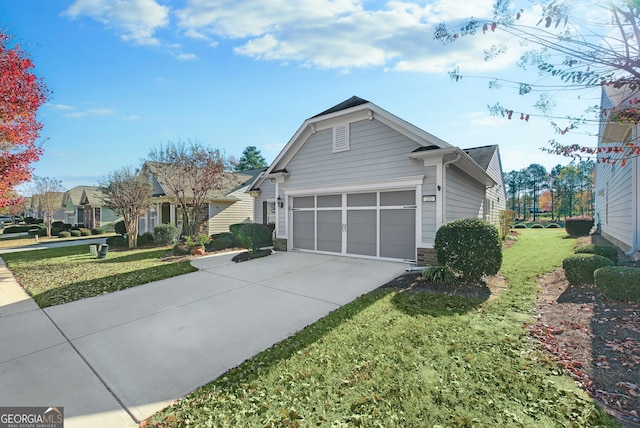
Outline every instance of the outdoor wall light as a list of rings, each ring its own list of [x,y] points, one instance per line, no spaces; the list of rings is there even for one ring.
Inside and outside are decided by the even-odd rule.
[[[436,195],[423,195],[422,198],[422,202],[436,202]]]
[[[280,196],[278,196],[277,199],[278,206],[281,208],[283,208],[283,202]]]

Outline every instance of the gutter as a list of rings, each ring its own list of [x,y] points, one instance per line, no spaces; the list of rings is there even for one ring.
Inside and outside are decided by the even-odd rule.
[[[633,209],[632,221],[633,229],[632,247],[630,251],[623,253],[627,256],[633,256],[638,250],[638,193],[637,195],[638,190],[637,187],[634,193],[634,201],[635,205]],[[635,186],[638,187],[638,181],[640,178],[638,175],[639,172],[638,167],[638,162],[640,159],[636,159],[633,163],[634,170]]]

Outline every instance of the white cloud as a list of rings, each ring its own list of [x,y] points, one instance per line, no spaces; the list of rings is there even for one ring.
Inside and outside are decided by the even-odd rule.
[[[474,112],[469,115],[469,122],[473,125],[481,126],[486,127],[497,127],[504,124],[508,120],[502,117],[491,116],[484,112]]]
[[[91,109],[87,109],[82,111],[76,111],[69,113],[63,115],[68,118],[81,118],[89,116],[101,116],[114,114],[114,110],[110,108],[95,108]]]
[[[169,8],[159,4],[154,0],[131,0],[127,1],[115,0],[76,0],[64,13],[74,18],[81,16],[87,16],[105,24],[107,27],[117,29],[124,41],[132,41],[141,45],[158,45],[159,41],[154,35],[156,30],[167,26],[169,22]]]
[[[181,61],[190,61],[198,59],[197,55],[193,54],[188,54],[183,53],[176,55],[176,59],[180,60]]]
[[[138,120],[139,118],[139,116],[137,115],[128,115],[130,116],[125,116],[120,119],[127,121]]]
[[[74,108],[74,107],[62,104],[47,104],[48,107],[54,110],[73,110]]]

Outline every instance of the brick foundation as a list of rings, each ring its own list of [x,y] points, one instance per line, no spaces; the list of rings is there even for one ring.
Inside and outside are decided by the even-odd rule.
[[[438,265],[437,259],[437,255],[435,249],[429,248],[417,248],[417,266]]]
[[[279,251],[287,251],[287,239],[279,238],[274,238],[273,241],[273,246],[274,250]]]

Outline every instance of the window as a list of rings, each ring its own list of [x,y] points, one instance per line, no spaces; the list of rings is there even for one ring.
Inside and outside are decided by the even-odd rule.
[[[268,200],[267,205],[266,224],[275,224],[276,222],[276,202],[274,201],[269,201]]]
[[[347,123],[342,125],[334,127],[333,130],[333,153],[337,152],[346,151],[350,150],[349,139],[349,124]]]

